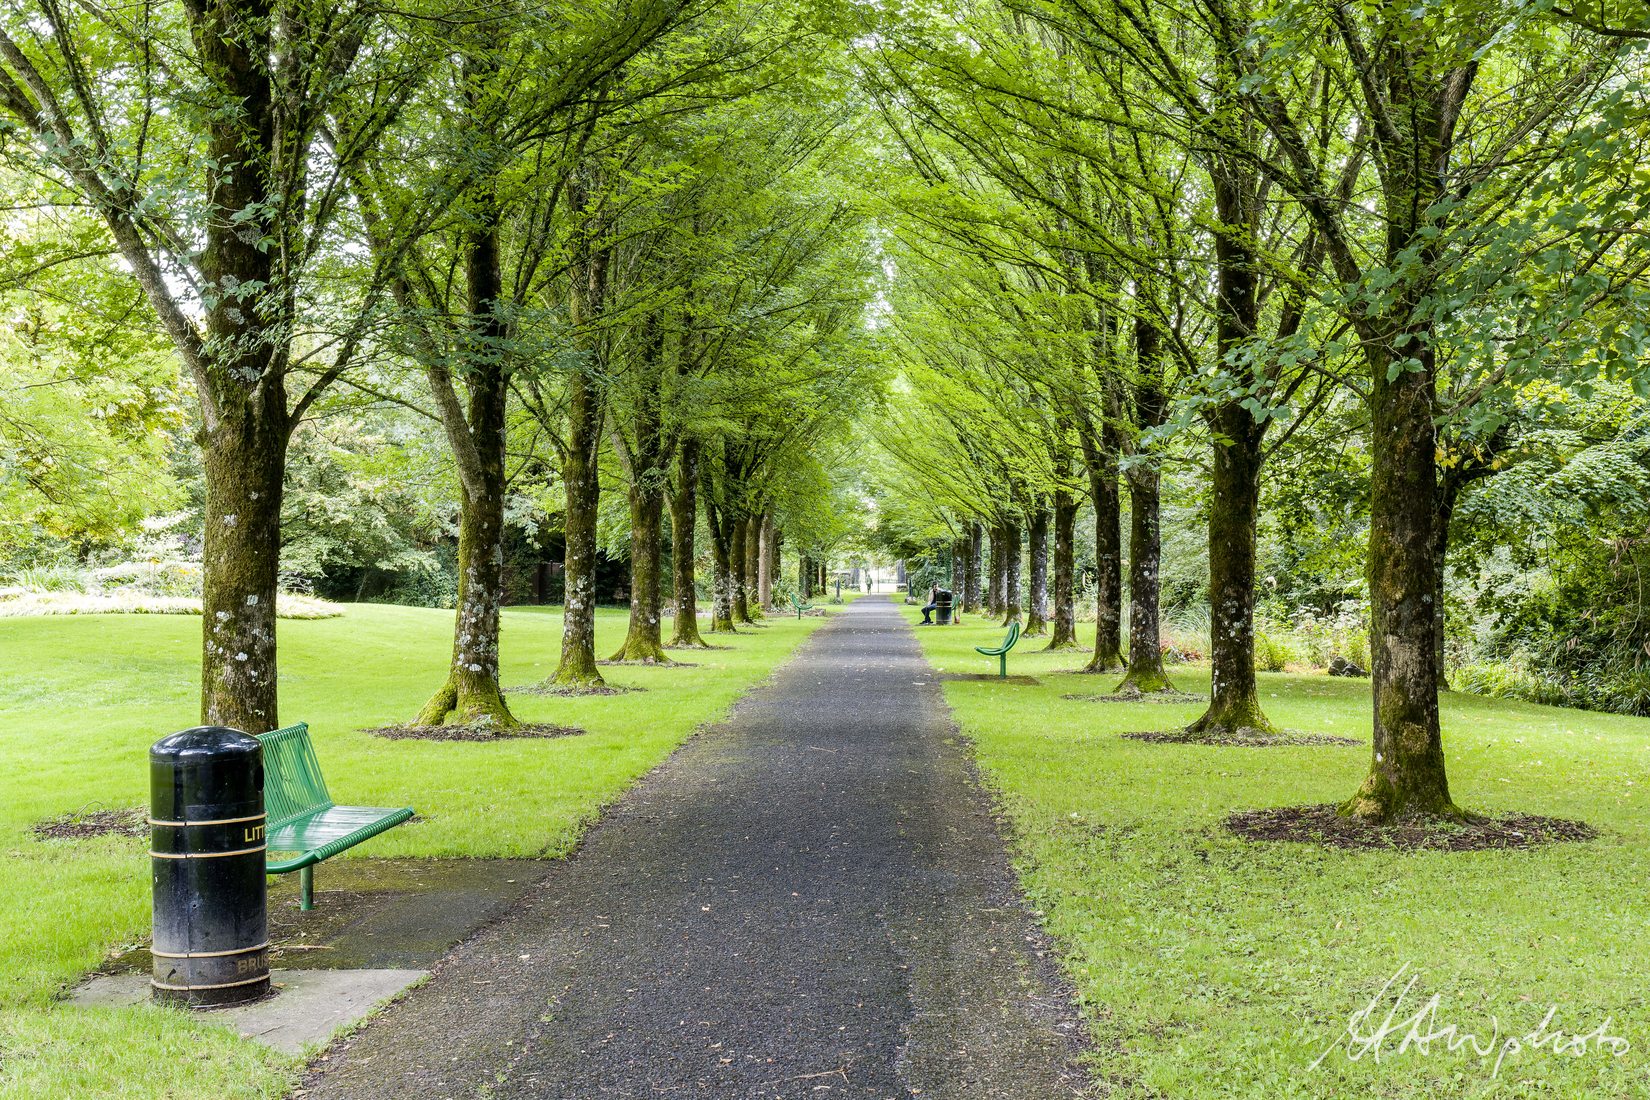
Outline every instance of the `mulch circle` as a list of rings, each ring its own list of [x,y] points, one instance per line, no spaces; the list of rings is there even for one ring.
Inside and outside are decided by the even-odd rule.
[[[1334,745],[1358,745],[1364,743],[1352,738],[1287,730],[1271,733],[1248,727],[1241,727],[1237,730],[1214,733],[1194,732],[1187,730],[1152,731],[1124,733],[1120,736],[1126,739],[1156,743],[1262,747],[1279,746]]]
[[[625,685],[604,684],[582,686],[564,685],[546,686],[540,685],[520,687],[508,689],[506,694],[562,697],[613,696],[646,691],[644,687]]]
[[[1140,692],[1128,692],[1116,694],[1092,694],[1074,693],[1062,695],[1064,700],[1116,703],[1146,703],[1185,704],[1207,702],[1209,698],[1205,695],[1175,691],[1146,693]]]
[[[1529,848],[1548,843],[1593,840],[1599,833],[1583,822],[1516,813],[1492,817],[1469,815],[1462,821],[1417,817],[1379,825],[1340,815],[1336,804],[1324,804],[1237,812],[1225,818],[1225,827],[1234,834],[1249,840],[1312,843],[1334,848],[1360,850],[1367,849],[1418,851],[1464,851]]]
[[[360,732],[391,740],[418,740],[448,742],[489,742],[520,739],[550,739],[581,735],[588,732],[582,728],[547,724],[524,724],[515,728],[501,729],[496,727],[458,724],[435,726],[390,726],[364,729]]]
[[[37,823],[32,830],[39,839],[80,839],[111,835],[131,837],[147,836],[150,831],[146,813],[143,809],[91,810],[83,809]]]

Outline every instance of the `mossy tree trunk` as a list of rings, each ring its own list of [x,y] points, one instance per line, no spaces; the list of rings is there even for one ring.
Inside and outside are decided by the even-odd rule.
[[[1003,550],[1006,535],[1002,524],[992,524],[990,528],[990,545],[983,611],[986,616],[995,617],[1001,614],[1004,608],[1006,559]]]
[[[1023,617],[1022,588],[1023,528],[1017,520],[1003,525],[1004,536],[1001,611],[1005,628],[1009,623],[1021,621]]]
[[[1208,547],[1212,682],[1210,707],[1188,729],[1210,733],[1243,729],[1274,730],[1259,701],[1254,656],[1256,538],[1266,426],[1239,399],[1222,401],[1206,414],[1212,440],[1213,468],[1208,525]],[[1219,227],[1215,237],[1217,275],[1216,346],[1221,362],[1252,388],[1256,375],[1233,361],[1244,343],[1254,335],[1259,316],[1255,263],[1257,215],[1255,173],[1247,167],[1220,166],[1211,173]]]
[[[468,389],[467,408],[460,406],[454,381],[444,361],[436,357],[425,367],[429,386],[459,473],[461,492],[457,558],[458,588],[452,659],[447,678],[416,717],[419,725],[439,725],[455,717],[458,722],[507,729],[520,726],[504,699],[500,681],[501,606],[503,601],[504,507],[506,488],[506,414],[510,382],[508,366],[499,350],[507,337],[500,258],[500,208],[491,187],[482,187],[472,198],[476,221],[464,241],[468,326],[463,377]]]
[[[1212,685],[1210,707],[1189,729],[1211,733],[1249,728],[1268,732],[1274,729],[1259,702],[1254,653],[1254,625],[1256,540],[1264,427],[1239,403],[1223,403],[1208,417],[1214,436],[1212,490],[1208,528],[1210,584]]]
[[[777,551],[777,532],[771,511],[763,510],[759,530],[757,590],[759,606],[765,611],[773,611],[773,592]]]
[[[984,587],[982,583],[982,556],[984,552],[985,532],[984,525],[977,521],[970,521],[967,530],[967,544],[963,588],[963,609],[970,614],[982,614],[984,605]]]
[[[953,598],[953,622],[958,621],[964,604],[966,561],[968,550],[968,539],[964,536],[953,540],[951,546],[951,559],[950,582]]]
[[[1173,690],[1164,667],[1161,640],[1160,576],[1161,550],[1161,473],[1153,455],[1131,463],[1126,476],[1130,502],[1130,608],[1128,670],[1117,691],[1149,693]],[[1163,423],[1168,403],[1159,386],[1162,366],[1160,359],[1161,336],[1152,320],[1141,316],[1135,323],[1137,375],[1132,387],[1135,424],[1142,432]]]
[[[581,370],[570,383],[573,391],[569,406],[569,443],[562,460],[562,478],[566,493],[564,572],[564,627],[560,662],[549,682],[562,686],[596,686],[604,683],[595,656],[595,594],[599,495],[598,458],[601,415],[590,383]]]
[[[1454,817],[1460,814],[1450,796],[1441,741],[1435,650],[1434,593],[1436,589],[1436,443],[1433,424],[1434,382],[1430,349],[1421,355],[1422,370],[1404,370],[1389,380],[1385,369],[1372,369],[1371,531],[1367,565],[1371,600],[1371,646],[1374,711],[1371,771],[1357,793],[1343,807],[1343,813],[1377,821],[1413,813]]]
[[[732,583],[732,615],[736,624],[750,624],[754,621],[749,609],[749,586],[747,546],[749,519],[746,515],[740,515],[730,523],[728,552]]]
[[[671,663],[663,648],[661,624],[662,524],[664,496],[660,482],[650,477],[642,477],[629,490],[629,506],[631,531],[630,566],[630,613],[626,638],[611,660],[666,664]]]
[[[217,428],[202,434],[206,497],[203,560],[203,633],[201,714],[204,724],[226,726],[257,734],[276,728],[278,721],[276,623],[283,477],[289,433],[281,418],[263,415],[250,404],[223,402]]]
[[[1123,592],[1122,569],[1121,506],[1115,449],[1103,435],[1099,440],[1086,428],[1081,435],[1095,517],[1096,541],[1096,645],[1083,671],[1097,673],[1118,671],[1126,667],[1122,652],[1122,606]]]
[[[1371,417],[1370,534],[1366,567],[1371,601],[1373,728],[1371,770],[1358,792],[1342,806],[1342,814],[1379,822],[1409,815],[1460,818],[1449,791],[1440,730],[1436,648],[1439,536],[1436,413],[1436,334],[1426,287],[1411,276],[1401,285],[1383,290],[1396,304],[1380,315],[1359,317],[1356,324],[1370,379],[1369,404]],[[1455,129],[1478,70],[1476,61],[1443,71],[1431,68],[1442,52],[1384,41],[1364,62],[1370,78],[1389,96],[1389,124],[1375,131],[1386,229],[1385,258],[1389,271],[1433,271],[1441,261],[1437,219],[1450,217],[1445,199]],[[1355,283],[1356,262],[1338,238],[1330,253],[1343,280]]]
[[[1028,610],[1024,635],[1040,637],[1049,633],[1048,583],[1050,514],[1040,503],[1032,512],[1028,528],[1029,540],[1029,565]]]
[[[1061,487],[1053,495],[1053,549],[1051,634],[1047,649],[1054,650],[1077,648],[1075,601],[1075,527],[1078,508],[1076,498],[1068,489]]]
[[[761,588],[762,561],[761,542],[764,516],[759,512],[751,515],[746,521],[743,546],[746,601],[746,612],[753,622],[764,618]]]
[[[702,648],[707,646],[698,629],[695,568],[697,509],[698,441],[689,437],[680,444],[677,456],[677,474],[671,496],[672,556],[674,615],[671,647]]]
[[[705,512],[712,544],[713,580],[712,584],[713,602],[710,633],[736,633],[734,610],[735,579],[733,571],[732,533],[731,526],[717,502],[707,475],[703,484]]]
[[[569,207],[585,216],[574,236],[568,321],[591,360],[569,372],[565,404],[566,434],[558,446],[565,495],[564,628],[560,662],[549,682],[559,686],[597,686],[603,683],[595,657],[595,597],[598,511],[600,498],[599,457],[605,414],[601,379],[606,336],[599,328],[605,310],[610,250],[601,243],[605,228],[595,213],[585,213],[597,170],[579,167],[571,175],[568,192]]]

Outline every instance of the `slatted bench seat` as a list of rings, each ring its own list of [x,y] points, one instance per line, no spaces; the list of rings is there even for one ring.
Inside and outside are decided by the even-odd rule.
[[[410,819],[416,811],[407,807],[392,809],[336,805],[331,799],[304,722],[258,736],[263,748],[265,807],[268,822],[266,868],[269,874],[300,872],[301,910],[313,910],[313,866]],[[274,859],[276,852],[290,857]]]

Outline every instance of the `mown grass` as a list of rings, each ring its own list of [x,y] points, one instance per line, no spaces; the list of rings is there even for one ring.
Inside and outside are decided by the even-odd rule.
[[[1010,657],[1010,672],[1035,675],[1041,683],[947,682],[946,696],[1011,821],[1015,858],[1028,896],[1060,943],[1094,1035],[1093,1062],[1115,1097],[1246,1098],[1642,1097],[1650,1093],[1650,848],[1650,721],[1453,694],[1444,698],[1445,746],[1455,800],[1480,813],[1517,811],[1584,820],[1601,829],[1599,840],[1520,851],[1457,853],[1348,851],[1237,840],[1220,823],[1234,809],[1340,801],[1355,789],[1368,767],[1369,685],[1314,675],[1262,674],[1262,695],[1272,717],[1282,726],[1360,738],[1361,746],[1211,747],[1143,743],[1119,738],[1121,732],[1171,728],[1196,716],[1200,706],[1065,700],[1063,694],[1106,694],[1119,678],[1066,674],[1083,655],[1038,653],[1038,639],[1025,639]],[[1400,1052],[1410,1019],[1436,993],[1441,1001],[1420,1035],[1452,1024],[1484,1045],[1528,1034],[1557,1005],[1548,1032],[1587,1033],[1609,1019],[1609,1034],[1632,1044],[1621,1058],[1588,1042],[1583,1053],[1525,1049],[1496,1062],[1436,1041]],[[1397,1032],[1354,1062],[1344,1044],[1314,1069],[1308,1068],[1405,963],[1420,978],[1393,1019]],[[918,630],[932,662],[948,671],[995,672],[995,661],[971,650],[1001,641],[1001,628],[971,617],[966,626]],[[1171,671],[1180,690],[1208,692],[1207,667],[1183,666]],[[1394,997],[1360,1031],[1379,1031]]]
[[[234,1098],[278,1095],[291,1083],[294,1065],[198,1017],[153,1007],[100,1011],[63,1008],[54,998],[113,950],[145,938],[149,919],[148,867],[143,840],[41,841],[29,829],[37,821],[86,807],[143,807],[147,801],[147,748],[160,735],[195,724],[198,708],[198,618],[113,616],[0,619],[0,1096]],[[307,721],[334,796],[345,803],[415,806],[420,818],[355,850],[366,856],[559,856],[568,852],[602,808],[779,664],[822,619],[771,617],[766,628],[715,641],[728,649],[674,654],[692,668],[607,667],[602,672],[612,683],[646,688],[643,692],[587,698],[511,696],[519,718],[584,727],[586,736],[479,744],[383,740],[358,729],[410,720],[440,681],[450,652],[451,611],[356,605],[341,618],[281,623],[281,713],[283,721]],[[530,684],[554,671],[562,623],[555,608],[520,608],[505,612],[503,667],[506,686]],[[603,610],[598,618],[598,654],[617,647],[626,621],[623,611]]]

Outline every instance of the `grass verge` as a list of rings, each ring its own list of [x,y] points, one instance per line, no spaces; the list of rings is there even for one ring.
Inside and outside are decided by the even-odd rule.
[[[242,1040],[206,1018],[168,1009],[67,1010],[53,1002],[62,989],[114,951],[145,938],[149,919],[148,864],[144,838],[39,839],[31,826],[69,812],[147,805],[147,747],[164,734],[196,724],[200,620],[172,616],[106,615],[0,619],[0,980],[0,1097],[250,1098],[280,1095],[294,1079],[294,1062]],[[694,654],[694,668],[623,666],[603,669],[609,682],[647,690],[585,699],[511,694],[510,705],[522,720],[582,727],[583,736],[480,744],[377,739],[360,730],[410,720],[440,683],[450,656],[452,612],[362,604],[333,619],[281,624],[281,718],[307,721],[334,796],[352,804],[415,806],[420,817],[355,851],[377,857],[559,857],[568,854],[604,807],[779,664],[822,620],[769,617],[767,629],[714,639],[725,648]],[[531,684],[554,671],[562,629],[557,608],[518,608],[505,611],[503,665],[506,687]],[[624,611],[603,609],[598,616],[598,653],[617,645],[626,626]]]
[[[1650,1085],[1650,912],[1643,885],[1650,877],[1650,721],[1453,694],[1443,699],[1444,740],[1456,802],[1486,815],[1519,812],[1585,821],[1602,833],[1596,840],[1514,851],[1432,852],[1353,851],[1239,839],[1220,824],[1231,811],[1338,801],[1352,793],[1369,767],[1370,684],[1313,675],[1261,674],[1261,696],[1274,723],[1306,733],[1356,738],[1361,745],[1199,746],[1124,740],[1121,733],[1168,729],[1196,718],[1204,704],[1104,703],[1061,697],[1107,691],[1120,679],[1067,674],[1085,655],[1038,653],[1032,638],[1009,655],[1010,672],[1031,674],[1037,684],[946,681],[945,694],[1012,824],[1012,845],[1025,892],[1061,945],[1095,1039],[1094,1065],[1115,1098],[1267,1098],[1641,1097]],[[1001,627],[972,617],[963,627],[918,629],[929,659],[946,672],[994,671],[995,661],[972,651],[1001,641]],[[1416,1024],[1419,1036],[1456,1027],[1454,1052],[1444,1036],[1400,1050],[1414,1018],[1436,994],[1439,1004]],[[1169,675],[1181,691],[1207,693],[1207,666],[1176,666]],[[1354,1012],[1377,1004],[1355,1043],[1346,1036]],[[1600,1027],[1630,1045],[1572,1041]],[[1394,1004],[1390,1035],[1374,1043]]]

